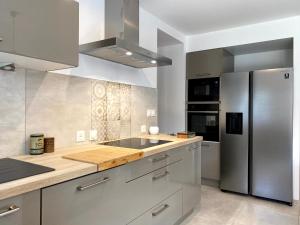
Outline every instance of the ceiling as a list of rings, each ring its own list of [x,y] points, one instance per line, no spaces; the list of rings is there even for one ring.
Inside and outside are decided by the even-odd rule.
[[[300,0],[140,0],[141,7],[152,14],[156,16],[171,26],[187,35],[203,33],[246,25],[269,21],[293,16],[300,15]]]

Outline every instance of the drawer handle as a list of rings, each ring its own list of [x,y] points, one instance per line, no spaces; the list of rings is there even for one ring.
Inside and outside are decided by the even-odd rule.
[[[208,144],[202,144],[202,147],[210,147],[210,145]]]
[[[0,37],[0,42],[3,41],[3,38]]]
[[[162,213],[163,212],[170,207],[168,204],[166,204],[162,206],[161,209],[160,209],[157,211],[152,213],[152,216],[155,217]]]
[[[107,177],[102,180],[88,185],[82,186],[78,186],[77,189],[79,191],[83,191],[85,190],[93,187],[107,182],[111,180],[109,177]]]
[[[20,207],[19,207],[15,205],[11,205],[8,209],[2,210],[1,211],[3,212],[0,212],[0,217],[3,217],[14,213],[20,210]]]
[[[162,161],[168,158],[170,156],[166,154],[166,155],[163,156],[158,158],[155,158],[151,161],[154,163]]]
[[[153,177],[152,180],[155,181],[165,177],[170,174],[169,173],[167,170],[166,172],[160,175],[156,176]]]

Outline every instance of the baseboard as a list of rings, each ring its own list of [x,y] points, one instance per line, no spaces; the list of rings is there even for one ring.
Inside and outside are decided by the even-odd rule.
[[[194,210],[193,209],[187,213],[178,220],[174,225],[179,225],[192,214]]]
[[[211,179],[201,178],[201,184],[203,185],[215,187],[219,188],[219,180],[215,180]]]

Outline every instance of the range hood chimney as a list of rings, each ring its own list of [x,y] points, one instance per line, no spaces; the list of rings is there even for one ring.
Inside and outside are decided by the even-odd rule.
[[[139,46],[139,0],[105,0],[105,39],[100,41],[84,44],[80,46],[80,53],[103,59],[129,66],[137,68],[145,68],[172,65],[172,60],[166,57],[158,55],[157,53],[150,51]]]

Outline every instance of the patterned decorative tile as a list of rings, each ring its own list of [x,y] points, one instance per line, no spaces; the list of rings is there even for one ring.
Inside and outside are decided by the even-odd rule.
[[[107,139],[109,140],[113,140],[121,138],[120,137],[121,123],[120,119],[119,121],[107,121]]]
[[[107,121],[116,121],[120,120],[120,84],[116,83],[108,82],[107,89]]]
[[[129,85],[124,84],[120,84],[120,118],[121,120],[130,121],[131,119],[131,86]]]
[[[92,80],[92,119],[91,117],[92,123],[92,129],[96,129],[97,131],[98,137],[98,141],[103,141],[107,140],[107,91],[106,93],[107,87],[107,82],[103,81],[98,81],[94,80],[93,82]]]
[[[106,121],[107,113],[107,105],[106,92],[107,82],[103,81],[93,81],[92,84],[92,120],[96,122],[97,121]]]

